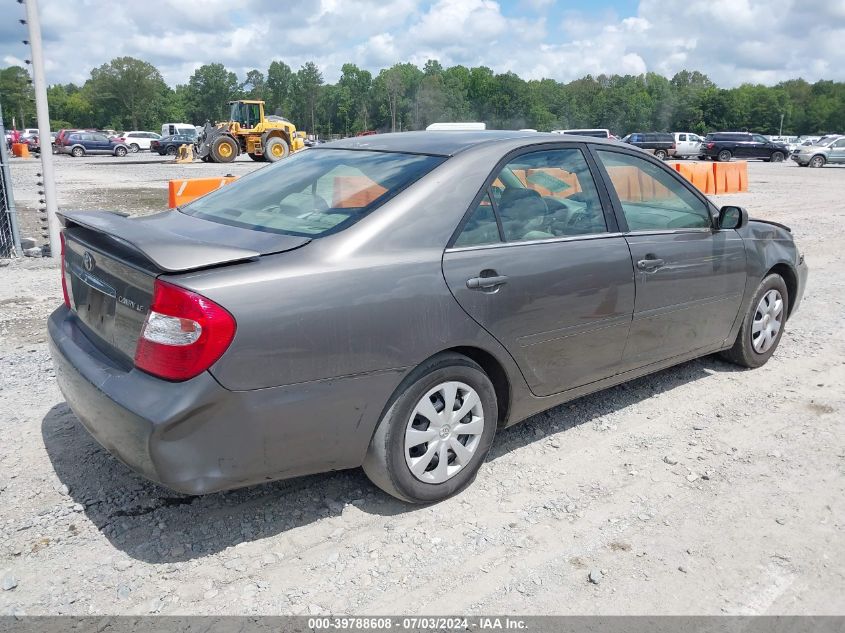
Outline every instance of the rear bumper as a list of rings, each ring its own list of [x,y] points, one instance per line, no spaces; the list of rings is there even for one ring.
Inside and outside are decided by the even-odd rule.
[[[73,314],[63,305],[48,318],[49,342],[59,385],[69,406],[89,433],[107,450],[139,474],[166,487],[186,494],[201,494],[313,473],[360,466],[384,404],[404,373],[399,370],[250,391],[227,391],[207,372],[188,381],[173,384],[133,369],[128,371],[116,365],[86,338]]]

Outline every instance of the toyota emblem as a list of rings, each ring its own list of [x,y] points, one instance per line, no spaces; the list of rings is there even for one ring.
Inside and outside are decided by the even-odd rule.
[[[89,272],[92,271],[95,265],[95,259],[89,251],[85,251],[83,258],[83,266],[85,270]]]

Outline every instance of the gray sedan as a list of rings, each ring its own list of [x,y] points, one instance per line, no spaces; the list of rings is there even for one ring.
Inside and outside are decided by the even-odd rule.
[[[62,275],[66,301],[49,318],[51,349],[61,390],[80,421],[103,446],[140,474],[177,491],[198,494],[323,471],[361,467],[382,490],[409,502],[434,502],[460,491],[473,480],[499,429],[572,399],[707,354],[717,353],[745,367],[759,367],[771,357],[802,297],[808,271],[787,227],[750,219],[742,207],[717,207],[676,173],[635,148],[587,137],[491,131],[487,132],[417,132],[368,136],[321,145],[262,169],[177,210],[133,219],[106,212],[64,212]]]

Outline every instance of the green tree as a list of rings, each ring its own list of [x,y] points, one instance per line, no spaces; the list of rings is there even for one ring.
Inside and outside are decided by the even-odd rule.
[[[268,104],[267,111],[281,115],[290,116],[291,109],[291,100],[293,92],[295,79],[291,68],[283,62],[273,61],[270,65],[268,70],[266,83],[268,94]]]
[[[321,89],[323,85],[323,78],[321,72],[314,62],[308,61],[297,71],[296,78],[296,84],[301,114],[304,114],[307,119],[310,123],[311,130],[316,131],[317,126],[316,115],[317,105]]]
[[[89,99],[100,111],[107,122],[121,128],[138,129],[151,123],[154,113],[162,99],[166,98],[169,90],[158,70],[147,62],[131,57],[119,57],[93,70],[86,87]]]
[[[23,129],[35,121],[34,95],[27,70],[19,66],[11,66],[0,71],[0,102],[2,106],[5,123],[8,129],[12,129],[12,120],[14,119],[18,129]]]
[[[187,96],[188,101],[187,114],[194,123],[201,123],[207,120],[214,122],[221,119],[227,110],[227,102],[239,98],[240,93],[238,80],[236,74],[228,70],[220,63],[205,64],[197,69],[190,78],[188,83]]]
[[[241,90],[246,98],[257,100],[265,100],[265,94],[267,90],[267,84],[263,73],[256,68],[247,72],[245,80],[241,85]]]
[[[337,85],[346,91],[344,98],[348,98],[351,103],[352,115],[355,119],[354,127],[359,131],[369,129],[370,117],[370,108],[372,85],[372,76],[369,71],[360,69],[355,64],[347,63],[342,66],[342,74]]]

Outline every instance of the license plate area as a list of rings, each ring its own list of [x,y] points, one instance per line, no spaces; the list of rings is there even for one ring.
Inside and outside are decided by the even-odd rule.
[[[97,276],[85,270],[77,264],[71,264],[70,268],[74,309],[78,317],[92,330],[109,343],[114,343],[114,331],[117,297],[116,290]]]

